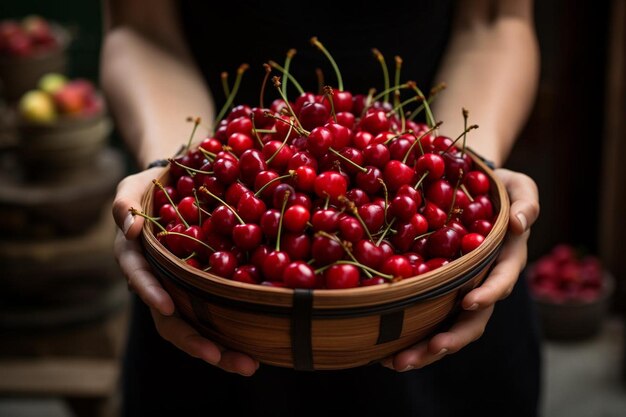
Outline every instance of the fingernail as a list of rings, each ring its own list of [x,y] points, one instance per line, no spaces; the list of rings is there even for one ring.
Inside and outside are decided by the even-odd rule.
[[[403,372],[409,371],[413,369],[414,369],[412,365],[409,365],[400,372]]]
[[[528,228],[528,222],[525,215],[524,214],[520,212],[521,213],[517,213],[516,216],[522,225],[524,231],[526,231]]]
[[[389,358],[385,359],[386,360],[381,361],[381,365],[384,367],[391,369],[393,369],[392,362],[393,361]]]
[[[466,308],[466,310],[471,311],[477,310],[478,309],[478,305],[477,303],[473,303],[473,304]]]
[[[123,232],[125,236],[134,223],[135,220],[133,215],[130,213],[129,212],[125,219],[123,225]]]
[[[437,354],[437,356],[441,356],[445,355],[448,351],[448,349],[446,348],[442,348]]]

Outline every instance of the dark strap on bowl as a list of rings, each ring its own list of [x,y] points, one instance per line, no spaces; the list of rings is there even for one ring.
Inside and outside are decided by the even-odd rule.
[[[396,340],[399,338],[402,332],[404,317],[404,310],[400,310],[380,315],[379,334],[376,344],[381,344]]]
[[[314,370],[313,366],[311,322],[313,306],[313,291],[306,289],[295,289],[293,296],[293,311],[291,325],[292,351],[294,370],[310,371]]]

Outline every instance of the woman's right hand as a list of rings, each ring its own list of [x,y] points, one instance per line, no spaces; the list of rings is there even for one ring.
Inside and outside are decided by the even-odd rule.
[[[248,376],[253,375],[259,366],[259,362],[244,354],[227,350],[202,336],[192,327],[175,314],[175,307],[172,299],[153,274],[145,258],[139,241],[144,219],[140,216],[133,216],[130,212],[131,208],[141,209],[141,197],[162,168],[153,168],[127,177],[119,183],[112,209],[113,216],[119,228],[115,241],[114,252],[118,263],[127,280],[129,289],[137,294],[150,309],[158,334],[191,356],[201,359],[226,371]]]

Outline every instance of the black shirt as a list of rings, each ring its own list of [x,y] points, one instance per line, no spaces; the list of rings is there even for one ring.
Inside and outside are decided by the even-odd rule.
[[[235,102],[258,106],[260,89],[264,72],[262,63],[273,60],[282,65],[287,51],[292,47],[298,51],[291,64],[292,73],[305,90],[317,92],[316,67],[323,70],[326,84],[337,87],[334,71],[322,53],[310,44],[310,38],[315,35],[332,54],[342,73],[345,88],[355,94],[360,93],[367,94],[369,88],[384,89],[382,70],[372,53],[372,48],[378,48],[386,58],[392,83],[395,69],[394,56],[399,55],[403,60],[401,81],[413,80],[426,92],[429,88],[448,40],[455,1],[432,0],[387,2],[381,1],[352,2],[322,0],[301,2],[280,0],[269,2],[256,1],[218,2],[182,0],[180,8],[183,28],[193,54],[213,94],[219,109],[224,100],[220,78],[221,71],[228,71],[232,85],[237,67],[244,62],[250,64],[250,69],[245,75]],[[268,99],[277,97],[269,85]],[[291,87],[289,98],[294,99],[297,92]]]

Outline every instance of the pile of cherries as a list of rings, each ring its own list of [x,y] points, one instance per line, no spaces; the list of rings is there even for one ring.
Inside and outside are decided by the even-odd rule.
[[[395,95],[395,104],[385,99],[385,94],[354,95],[343,89],[338,70],[339,89],[326,87],[316,94],[303,90],[293,102],[286,99],[280,77],[273,77],[274,85],[281,96],[267,108],[240,104],[230,108],[236,87],[231,93],[214,132],[195,146],[189,146],[170,161],[167,184],[154,180],[153,216],[131,210],[154,222],[154,233],[166,248],[189,265],[222,277],[241,282],[292,288],[340,289],[381,284],[420,275],[446,264],[479,246],[491,230],[495,217],[488,176],[476,168],[464,145],[467,129],[456,140],[436,134],[438,123],[416,122],[406,115],[396,91],[416,91],[414,100],[429,113],[428,100],[411,82],[385,89]],[[283,72],[283,80],[295,82],[288,72]],[[201,121],[194,119],[194,131]]]

